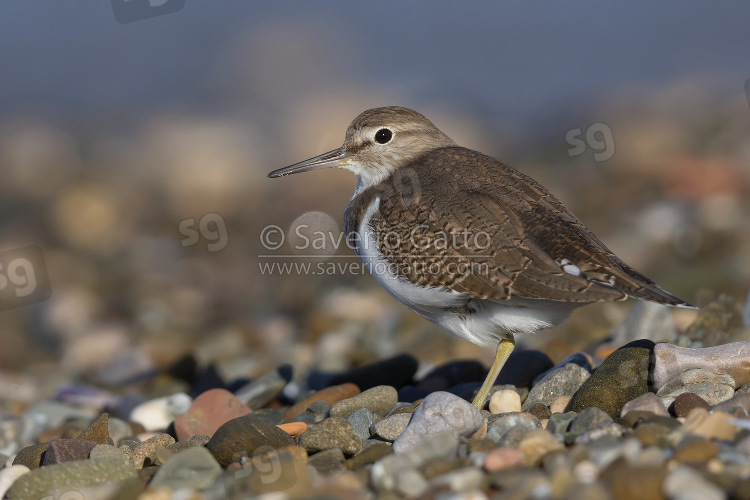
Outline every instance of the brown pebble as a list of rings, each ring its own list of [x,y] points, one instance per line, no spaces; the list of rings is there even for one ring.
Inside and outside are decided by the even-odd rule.
[[[17,453],[12,465],[24,465],[30,469],[35,469],[41,467],[42,456],[49,447],[49,443],[41,443],[24,448]]]
[[[620,457],[607,467],[599,476],[602,481],[609,485],[612,496],[618,500],[661,500],[665,498],[662,489],[662,484],[667,472],[665,466],[629,464],[624,457]]]
[[[551,409],[541,402],[537,402],[527,409],[527,412],[535,416],[538,420],[549,419],[552,414]]]
[[[167,434],[158,434],[139,444],[133,451],[129,458],[129,462],[135,465],[137,469],[147,467],[156,461],[156,447],[167,447],[175,442],[174,438]]]
[[[49,447],[44,454],[42,461],[42,466],[65,462],[86,459],[91,451],[96,445],[95,443],[68,439],[58,439],[49,443]]]
[[[349,383],[328,387],[317,392],[303,399],[288,409],[284,413],[284,417],[286,421],[290,422],[300,415],[313,403],[317,401],[323,401],[331,405],[339,401],[350,398],[359,394],[361,390],[355,384]]]
[[[697,465],[705,463],[717,456],[719,451],[716,444],[706,439],[694,439],[679,445],[672,456],[672,460],[691,465]]]
[[[93,421],[77,438],[77,440],[91,442],[97,444],[112,444],[109,434],[108,424],[109,422],[107,413],[103,413]]]
[[[677,417],[687,417],[693,408],[702,408],[707,410],[711,407],[705,400],[696,394],[688,392],[686,392],[677,396],[670,407],[670,411]]]
[[[716,439],[728,441],[732,441],[737,427],[731,423],[732,417],[722,412],[718,412],[709,414],[705,409],[699,408],[695,408],[690,413],[684,423],[685,428],[692,434],[710,439]]]

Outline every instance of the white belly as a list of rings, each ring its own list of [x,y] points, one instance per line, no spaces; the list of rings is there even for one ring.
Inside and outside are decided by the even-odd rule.
[[[463,293],[431,287],[427,288],[415,285],[406,279],[398,277],[380,251],[375,234],[369,222],[379,206],[380,199],[376,198],[368,208],[358,229],[359,243],[356,252],[361,261],[365,264],[376,279],[395,299],[414,312],[446,329],[452,333],[480,345],[495,344],[503,337],[517,333],[531,333],[554,326],[565,320],[576,306],[575,304],[541,300],[513,298],[504,301],[491,299],[473,299]]]

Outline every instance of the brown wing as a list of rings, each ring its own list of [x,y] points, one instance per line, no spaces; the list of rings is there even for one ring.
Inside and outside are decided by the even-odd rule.
[[[629,296],[675,305],[686,305],[682,301],[662,290],[650,280],[625,264],[608,249],[558,200],[542,186],[514,169],[494,159],[463,148],[446,148],[432,152],[399,170],[398,177],[379,187],[380,206],[371,223],[377,235],[380,250],[399,274],[413,283],[464,292],[472,297],[506,299],[512,295],[527,298],[582,302],[621,300]],[[565,272],[560,264],[567,260],[580,270],[580,275]]]

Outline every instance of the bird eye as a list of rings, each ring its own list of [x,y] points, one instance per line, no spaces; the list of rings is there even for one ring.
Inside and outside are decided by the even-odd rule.
[[[393,135],[391,131],[386,128],[384,128],[377,131],[375,135],[375,141],[380,144],[384,144],[388,143],[391,139]]]

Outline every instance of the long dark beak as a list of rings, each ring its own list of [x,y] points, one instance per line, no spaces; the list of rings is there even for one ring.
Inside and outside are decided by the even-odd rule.
[[[305,172],[330,167],[340,167],[344,161],[349,158],[349,154],[344,151],[342,147],[307,160],[276,170],[268,174],[268,178],[275,178],[301,172]]]

